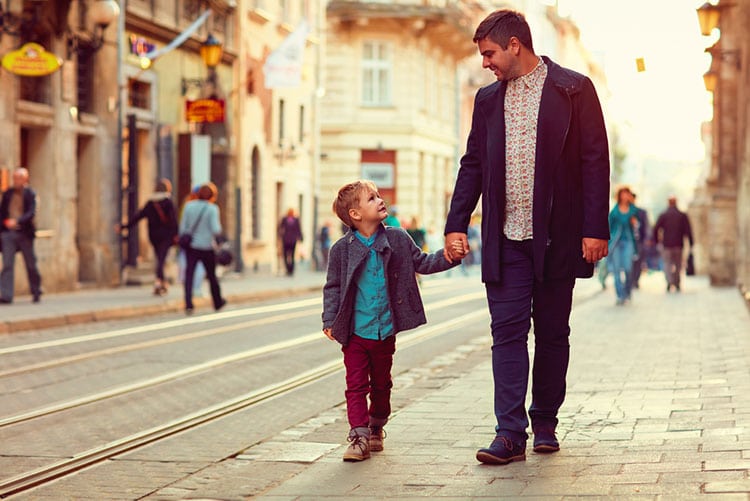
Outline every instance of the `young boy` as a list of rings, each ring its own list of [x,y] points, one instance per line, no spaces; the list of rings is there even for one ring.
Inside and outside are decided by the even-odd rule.
[[[330,248],[323,304],[323,331],[328,338],[342,344],[346,374],[346,390],[347,412],[350,428],[348,439],[350,444],[343,456],[344,461],[360,461],[370,457],[370,451],[383,451],[384,428],[390,414],[391,373],[396,333],[414,328],[427,322],[416,279],[416,273],[427,274],[443,271],[453,266],[445,259],[442,249],[432,254],[423,253],[405,231],[398,227],[386,227],[381,223],[389,213],[373,182],[362,180],[341,187],[332,209],[350,230]]]

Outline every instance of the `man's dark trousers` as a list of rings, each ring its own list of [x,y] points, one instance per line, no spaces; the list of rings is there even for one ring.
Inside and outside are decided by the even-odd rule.
[[[3,267],[0,273],[0,297],[6,301],[12,301],[14,294],[14,269],[15,255],[17,251],[21,252],[23,257],[27,273],[30,291],[34,297],[38,297],[41,293],[41,278],[37,266],[36,258],[33,246],[33,239],[22,232],[11,230],[0,233],[0,237],[2,244]]]
[[[486,283],[488,303],[491,316],[491,328],[493,339],[492,356],[495,396],[496,432],[508,434],[515,440],[526,440],[528,421],[525,409],[525,402],[529,373],[529,362],[527,341],[533,317],[535,344],[532,378],[532,402],[529,412],[533,426],[555,427],[557,423],[557,412],[565,397],[566,385],[565,381],[569,358],[569,319],[572,303],[574,278],[539,282],[534,277],[531,240],[513,241],[505,239],[503,247],[502,283]]]

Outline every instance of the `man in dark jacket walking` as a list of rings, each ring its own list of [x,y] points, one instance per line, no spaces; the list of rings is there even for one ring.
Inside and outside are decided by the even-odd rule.
[[[297,242],[301,242],[303,238],[300,221],[293,208],[289,208],[285,217],[282,218],[279,225],[279,237],[281,241],[283,257],[287,276],[294,275],[296,246]]]
[[[564,401],[569,353],[569,321],[575,277],[592,277],[595,262],[607,255],[609,198],[609,158],[606,131],[599,101],[590,79],[534,53],[530,29],[523,15],[510,10],[497,10],[480,23],[474,36],[485,66],[494,73],[498,81],[477,91],[467,149],[461,161],[445,229],[445,255],[452,260],[468,254],[467,227],[481,194],[482,201],[481,264],[491,317],[496,435],[490,447],[478,450],[476,458],[483,463],[500,464],[525,460],[528,421],[531,417],[535,452],[553,452],[560,449],[555,433],[558,409]],[[527,338],[533,318],[535,339],[532,402],[527,416],[525,402],[529,373]],[[453,246],[456,241],[463,243],[458,253]]]
[[[667,293],[673,286],[676,291],[680,292],[680,277],[682,265],[684,239],[687,238],[692,249],[693,243],[693,237],[690,222],[688,216],[677,208],[677,201],[675,196],[669,196],[668,201],[668,207],[658,218],[653,231],[654,242],[662,245],[662,253],[665,275],[667,282]]]
[[[0,204],[0,237],[2,244],[3,267],[0,273],[0,304],[7,304],[12,303],[14,292],[14,269],[15,255],[17,251],[21,252],[24,260],[33,302],[39,302],[41,294],[41,278],[38,270],[34,247],[35,230],[34,219],[36,211],[36,194],[33,189],[28,186],[29,174],[26,168],[17,168],[13,173],[12,178],[13,186],[3,193]]]

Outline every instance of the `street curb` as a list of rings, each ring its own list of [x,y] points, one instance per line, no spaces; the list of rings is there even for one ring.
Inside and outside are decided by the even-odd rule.
[[[7,334],[42,329],[79,325],[88,323],[131,319],[137,317],[153,316],[158,314],[184,312],[184,300],[173,299],[161,304],[146,305],[142,307],[125,306],[45,317],[30,319],[8,320],[0,321],[0,334]],[[230,294],[225,296],[228,304],[242,303],[289,297],[322,290],[319,285],[274,290],[259,291],[251,293]],[[195,298],[194,303],[197,314],[201,308],[212,307],[212,300],[208,298]]]

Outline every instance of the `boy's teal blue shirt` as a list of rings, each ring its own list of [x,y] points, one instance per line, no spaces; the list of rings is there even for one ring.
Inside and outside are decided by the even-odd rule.
[[[372,247],[382,258],[388,302],[394,335],[402,331],[414,328],[426,322],[425,312],[415,274],[429,274],[447,270],[458,263],[451,264],[444,258],[442,249],[429,255],[420,250],[404,229],[393,227],[381,227],[376,234]],[[354,315],[358,281],[371,254],[371,250],[356,236],[353,231],[349,231],[331,247],[327,272],[327,279],[323,289],[323,309],[322,320],[324,329],[331,329],[332,336],[343,345],[347,345],[350,337],[354,332]]]
[[[365,262],[364,268],[357,281],[357,290],[354,303],[354,334],[362,338],[374,340],[382,340],[393,334],[393,328],[386,287],[385,272],[382,255],[372,247],[380,231],[376,232],[369,237],[365,237],[355,230],[354,234],[369,250],[369,255]]]

